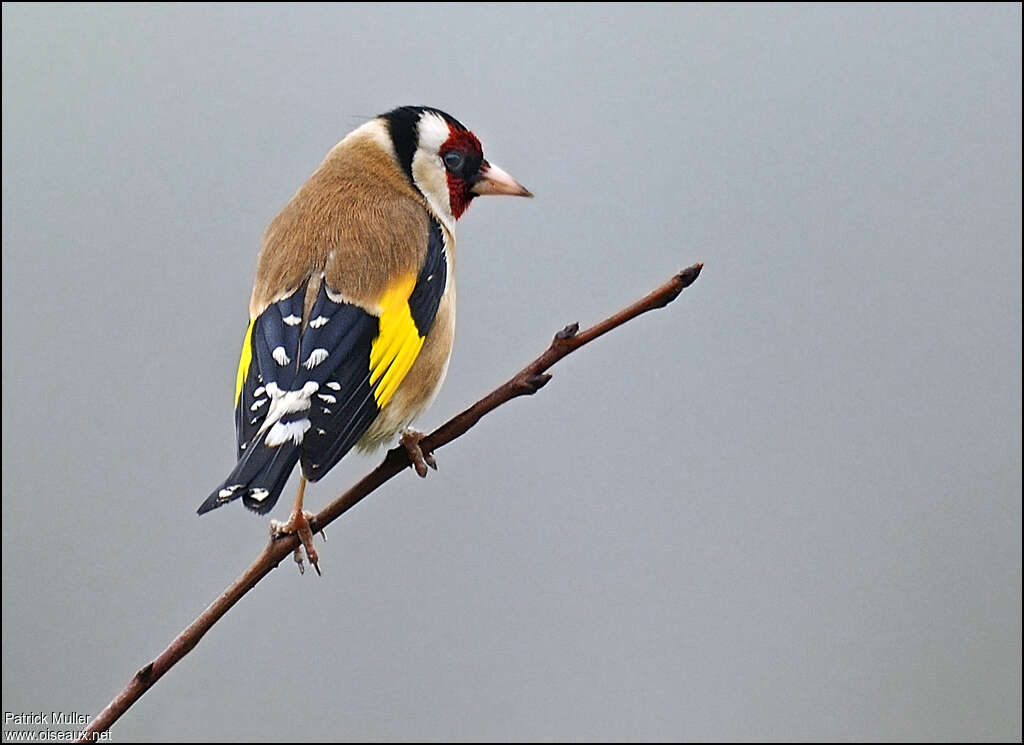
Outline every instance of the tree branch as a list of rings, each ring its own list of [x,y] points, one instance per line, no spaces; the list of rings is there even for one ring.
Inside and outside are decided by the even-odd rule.
[[[535,393],[552,378],[546,371],[562,358],[600,336],[646,312],[666,306],[699,277],[703,265],[698,263],[680,272],[652,292],[606,319],[582,331],[577,322],[567,326],[556,334],[549,346],[542,354],[503,384],[421,440],[420,447],[425,454],[435,451],[464,434],[489,412],[514,398]],[[298,546],[298,537],[290,535],[270,542],[249,568],[180,633],[160,655],[140,669],[102,712],[89,723],[79,742],[94,740],[107,729],[175,664],[196,646],[205,633],[252,588]],[[310,522],[314,533],[327,526],[384,483],[411,465],[405,448],[400,446],[389,451],[381,464],[331,503]]]

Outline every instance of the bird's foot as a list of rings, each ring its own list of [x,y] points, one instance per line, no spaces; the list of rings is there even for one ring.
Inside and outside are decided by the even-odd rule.
[[[431,452],[424,453],[420,446],[420,442],[425,436],[425,434],[414,429],[408,428],[403,431],[400,442],[405,447],[413,466],[420,477],[426,477],[428,470],[428,466],[437,471],[437,464],[436,460]]]
[[[303,551],[310,564],[320,576],[321,572],[318,565],[318,555],[313,544],[313,535],[309,521],[315,517],[314,513],[306,511],[294,511],[287,522],[271,521],[270,526],[272,541],[290,534],[295,534],[299,539],[300,543],[295,549],[293,556],[301,575],[305,569],[303,557]],[[321,530],[320,535],[326,540],[326,534]]]

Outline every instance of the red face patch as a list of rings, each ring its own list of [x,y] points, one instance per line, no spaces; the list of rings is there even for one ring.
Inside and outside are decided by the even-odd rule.
[[[470,189],[475,183],[481,167],[484,162],[480,142],[472,132],[457,129],[449,125],[450,135],[440,149],[439,154],[445,164],[451,211],[456,220],[465,212],[475,195]],[[452,153],[462,155],[461,159],[455,157],[445,158]]]

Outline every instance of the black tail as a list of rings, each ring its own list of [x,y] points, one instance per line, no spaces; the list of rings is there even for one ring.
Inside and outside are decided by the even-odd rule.
[[[197,514],[203,514],[241,497],[245,506],[249,509],[260,514],[265,514],[273,508],[301,454],[301,449],[290,441],[274,447],[266,446],[264,433],[250,443],[248,448],[227,479],[198,507]]]

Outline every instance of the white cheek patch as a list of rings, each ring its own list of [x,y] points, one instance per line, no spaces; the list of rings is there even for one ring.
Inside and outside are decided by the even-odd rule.
[[[450,129],[443,117],[435,113],[427,111],[421,115],[418,124],[419,147],[432,152],[436,154],[451,135]]]
[[[418,123],[418,147],[412,159],[412,173],[415,184],[424,196],[435,215],[450,231],[454,232],[455,222],[451,209],[446,170],[438,152],[451,135],[447,122],[440,116],[431,112],[424,112]]]

